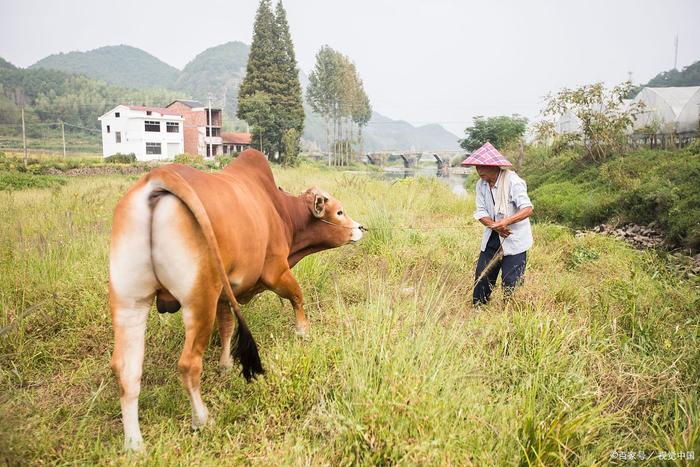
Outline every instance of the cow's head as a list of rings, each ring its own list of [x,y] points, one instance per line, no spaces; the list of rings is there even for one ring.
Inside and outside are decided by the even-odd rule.
[[[340,202],[329,194],[317,188],[311,188],[302,194],[311,214],[317,221],[313,223],[315,228],[315,234],[320,237],[316,239],[320,244],[324,244],[330,247],[335,247],[360,240],[363,235],[363,226],[349,217],[346,213]]]

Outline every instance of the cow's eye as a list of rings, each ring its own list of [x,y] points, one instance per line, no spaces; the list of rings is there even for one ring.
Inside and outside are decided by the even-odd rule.
[[[337,212],[337,216],[343,216],[343,212],[344,211],[340,210]]]

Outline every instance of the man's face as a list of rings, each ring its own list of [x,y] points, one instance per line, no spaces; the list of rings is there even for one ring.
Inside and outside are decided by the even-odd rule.
[[[476,166],[477,173],[481,179],[486,180],[492,180],[497,178],[500,167],[482,166]]]

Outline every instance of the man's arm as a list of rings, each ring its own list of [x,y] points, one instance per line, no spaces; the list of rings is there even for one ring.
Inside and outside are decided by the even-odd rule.
[[[532,206],[527,206],[517,212],[513,215],[509,217],[503,219],[497,222],[493,222],[489,217],[488,220],[492,222],[492,225],[490,226],[483,222],[488,227],[494,230],[501,228],[506,228],[510,225],[518,222],[523,220],[527,218],[531,215],[533,210]]]

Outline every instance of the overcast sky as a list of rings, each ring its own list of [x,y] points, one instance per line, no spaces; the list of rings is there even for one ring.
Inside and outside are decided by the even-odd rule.
[[[475,115],[521,114],[536,119],[543,96],[562,87],[601,81],[611,84],[626,80],[630,71],[634,82],[645,82],[660,71],[673,68],[675,34],[679,36],[678,69],[700,59],[700,0],[605,0],[469,1],[447,0],[284,0],[300,67],[308,73],[312,69],[316,52],[325,43],[348,55],[356,64],[375,110],[395,119],[404,119],[416,124],[437,122],[459,135]],[[0,0],[0,56],[23,68],[50,54],[78,50],[84,51],[107,45],[128,44],[142,49],[179,69],[205,48],[233,40],[250,43],[257,0],[210,0],[202,3],[189,0],[123,0],[112,2],[89,0]]]

